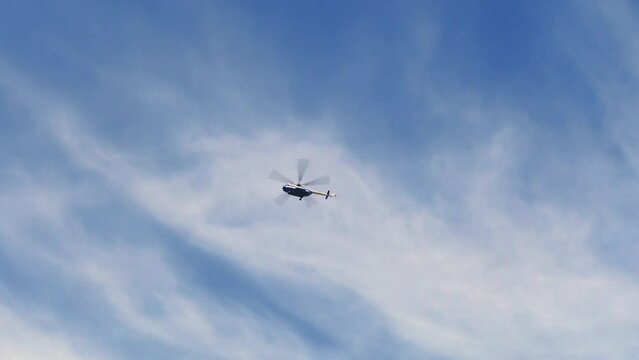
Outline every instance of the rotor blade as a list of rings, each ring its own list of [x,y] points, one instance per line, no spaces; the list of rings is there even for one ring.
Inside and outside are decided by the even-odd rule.
[[[304,201],[306,206],[309,208],[317,204],[317,200],[311,197],[312,196],[306,196],[308,197],[304,197],[303,200]]]
[[[305,186],[312,185],[324,185],[329,184],[330,180],[330,177],[328,176],[324,176],[322,177],[321,177],[303,184],[301,184]]]
[[[280,205],[284,205],[285,202],[292,196],[288,195],[290,194],[284,193],[274,199],[274,201]]]
[[[308,166],[310,160],[306,159],[298,159],[298,183],[301,183],[301,181],[305,173]]]
[[[293,180],[290,179],[280,173],[276,170],[273,170],[269,177],[269,178],[273,180],[280,181],[287,183],[294,183]]]

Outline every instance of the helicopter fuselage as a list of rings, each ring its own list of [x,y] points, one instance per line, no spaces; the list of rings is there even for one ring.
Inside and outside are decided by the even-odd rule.
[[[310,207],[316,202],[314,198],[309,196],[313,195],[323,196],[326,200],[330,197],[336,197],[336,193],[331,193],[330,190],[324,192],[308,188],[305,186],[314,185],[329,184],[329,176],[320,177],[308,182],[303,183],[302,180],[307,167],[309,160],[305,159],[298,159],[298,178],[297,182],[288,178],[277,171],[273,170],[269,178],[273,180],[281,181],[286,184],[281,189],[288,195],[299,198],[300,201],[307,197],[305,204]],[[282,193],[276,200],[281,206],[289,197]]]
[[[312,191],[303,187],[292,184],[288,184],[284,186],[283,186],[282,190],[292,196],[300,198],[300,200],[304,197],[312,195]]]

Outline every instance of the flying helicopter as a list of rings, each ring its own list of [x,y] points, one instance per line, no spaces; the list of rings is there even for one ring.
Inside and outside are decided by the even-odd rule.
[[[330,190],[323,192],[311,189],[306,186],[315,185],[324,185],[330,182],[329,176],[324,176],[308,182],[302,183],[302,180],[310,161],[307,159],[298,159],[298,177],[297,182],[295,182],[280,173],[276,170],[273,170],[269,177],[270,179],[283,182],[286,184],[281,188],[285,193],[274,200],[281,205],[285,203],[290,197],[290,196],[299,198],[301,202],[303,199],[308,208],[317,203],[315,199],[310,196],[314,194],[322,196],[326,199],[330,197],[336,197],[336,193],[331,193]]]

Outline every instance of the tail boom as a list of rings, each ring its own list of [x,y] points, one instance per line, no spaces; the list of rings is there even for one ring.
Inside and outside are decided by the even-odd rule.
[[[324,196],[326,200],[327,199],[330,197],[336,197],[336,195],[335,193],[331,193],[329,189],[327,192],[324,192],[312,190],[309,189],[310,192],[317,195]]]

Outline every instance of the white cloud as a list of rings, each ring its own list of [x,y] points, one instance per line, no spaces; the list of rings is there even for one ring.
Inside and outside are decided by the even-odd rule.
[[[0,304],[0,357],[4,359],[36,360],[45,358],[55,360],[65,360],[84,359],[83,353],[79,353],[69,344],[69,340],[65,336],[34,327],[29,324],[24,322],[21,318],[10,310]]]
[[[421,204],[406,198],[411,189],[396,188],[380,179],[375,171],[350,159],[344,150],[328,143],[291,142],[286,134],[256,135],[250,138],[234,137],[204,138],[186,143],[183,148],[199,160],[192,166],[175,172],[152,174],[139,169],[114,150],[67,124],[61,140],[76,159],[109,179],[163,223],[192,235],[199,247],[220,250],[259,272],[270,272],[304,281],[297,269],[311,270],[361,295],[389,319],[395,332],[428,350],[459,358],[481,358],[605,356],[612,353],[627,358],[632,352],[628,336],[639,329],[639,318],[633,310],[639,302],[639,289],[632,279],[599,263],[586,243],[591,231],[591,220],[578,209],[571,211],[545,203],[527,204],[503,187],[513,145],[525,140],[525,135],[509,129],[499,132],[471,155],[441,154],[460,166],[455,175],[463,178],[464,197],[458,205],[470,219],[457,224],[439,216],[431,204]],[[312,170],[329,169],[340,197],[308,210],[295,201],[280,209],[269,200],[280,193],[279,186],[265,179],[272,166],[292,174],[294,160],[299,154],[315,159]],[[117,154],[106,158],[92,154]]]
[[[0,354],[9,359],[28,359],[46,356],[60,359],[118,357],[118,349],[103,348],[109,334],[78,334],[72,323],[81,321],[73,317],[89,315],[84,311],[77,314],[49,307],[51,299],[73,296],[80,302],[95,294],[103,294],[105,306],[89,309],[96,318],[101,313],[114,313],[114,327],[129,329],[131,336],[151,338],[168,346],[184,349],[184,353],[199,358],[209,354],[230,358],[306,358],[308,349],[286,326],[276,322],[269,322],[241,307],[231,307],[213,299],[199,299],[189,283],[183,283],[153,240],[142,242],[138,239],[103,239],[109,234],[99,234],[76,219],[73,210],[82,205],[87,194],[83,189],[47,184],[51,179],[36,179],[22,173],[19,177],[21,184],[7,187],[0,194],[0,230],[4,259],[10,259],[15,272],[29,274],[18,278],[29,283],[16,283],[8,287],[1,287],[4,301],[0,305],[0,330],[3,340],[0,344]],[[42,287],[37,281],[53,282],[60,285],[49,285],[32,294],[42,298],[23,298],[20,288]],[[52,291],[70,292],[74,290],[67,283],[83,283],[82,292],[60,295],[48,293]],[[20,314],[16,314],[5,305],[10,301],[21,307]],[[36,225],[47,234],[43,237],[33,230]]]
[[[487,106],[473,112],[456,108],[454,99],[437,98],[438,112],[450,112],[473,123],[489,117],[498,129],[470,150],[448,148],[433,155],[432,162],[420,164],[433,189],[459,194],[451,203],[451,196],[434,197],[432,204],[410,198],[413,190],[383,179],[383,171],[359,162],[328,137],[318,140],[309,136],[258,127],[249,135],[205,135],[189,132],[175,134],[177,155],[194,160],[179,169],[148,170],[156,160],[122,152],[83,128],[90,117],[43,95],[37,95],[14,80],[4,81],[5,89],[47,123],[51,131],[78,164],[100,175],[161,223],[186,234],[200,249],[224,253],[256,273],[274,274],[313,286],[317,276],[358,293],[388,320],[392,330],[419,347],[456,358],[631,358],[636,351],[635,339],[639,328],[639,317],[634,311],[639,303],[639,289],[633,278],[600,262],[590,243],[597,212],[554,202],[527,202],[513,190],[513,176],[529,139],[521,121],[507,126],[510,115],[526,117],[513,110]],[[156,253],[127,248],[123,249],[92,249],[90,261],[77,260],[87,280],[104,290],[121,319],[139,331],[159,339],[187,346],[193,341],[201,348],[224,348],[228,355],[248,357],[266,351],[274,355],[305,356],[305,348],[286,332],[277,340],[259,333],[264,325],[247,315],[215,310],[218,326],[211,324],[197,303],[183,295],[170,269]],[[309,177],[329,172],[339,196],[309,210],[293,199],[281,209],[270,200],[281,193],[278,184],[265,179],[273,167],[292,176],[297,156],[312,158]],[[165,317],[148,316],[140,303],[147,292],[157,292],[162,306],[172,311]],[[144,100],[170,102],[177,92],[167,88]],[[607,187],[598,190],[604,196],[613,192],[618,180],[606,175]],[[218,331],[219,327],[238,329],[233,337],[226,337]],[[594,157],[593,169],[606,169],[605,159]],[[128,266],[141,261],[145,264],[133,273],[126,271]],[[269,116],[246,111],[241,116]],[[256,345],[251,348],[242,347],[247,341]],[[182,98],[177,103],[190,103]]]

